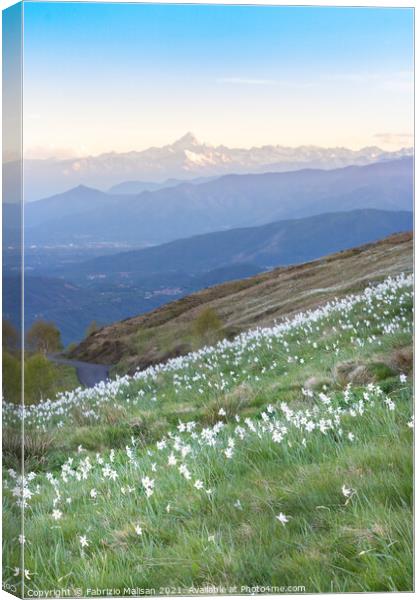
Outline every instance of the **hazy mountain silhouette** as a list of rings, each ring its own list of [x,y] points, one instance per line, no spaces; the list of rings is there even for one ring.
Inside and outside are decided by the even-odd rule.
[[[364,165],[384,160],[394,159],[414,154],[412,148],[403,148],[399,151],[387,152],[377,147],[368,147],[356,150],[341,147],[325,148],[314,146],[287,147],[279,145],[269,145],[247,148],[230,148],[224,145],[215,146],[198,141],[191,132],[173,143],[160,147],[153,147],[140,151],[134,151],[122,153],[110,152],[95,156],[88,156],[65,160],[49,159],[43,160],[25,159],[25,193],[27,201],[35,200],[62,191],[80,184],[105,190],[121,182],[133,180],[160,183],[172,178],[185,180],[200,177],[218,176],[230,173],[259,173],[269,171],[287,171],[305,168],[320,168],[327,169],[338,168],[350,165]],[[5,173],[14,169],[13,163],[6,163]]]
[[[355,166],[332,170],[305,170],[282,173],[228,175],[200,184],[183,183],[177,186],[137,195],[112,195],[81,187],[26,206],[26,242],[31,244],[101,242],[107,241],[131,243],[140,245],[157,244],[202,233],[234,228],[259,225],[283,219],[300,218],[323,213],[368,208],[387,210],[412,210],[413,196],[413,159],[406,158],[362,167]]]

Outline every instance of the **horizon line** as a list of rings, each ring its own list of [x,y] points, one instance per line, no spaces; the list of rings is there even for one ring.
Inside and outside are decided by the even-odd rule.
[[[244,150],[261,149],[267,147],[274,147],[283,148],[289,150],[297,150],[305,148],[317,148],[325,150],[348,150],[352,152],[358,152],[369,149],[374,149],[379,150],[384,153],[392,153],[407,150],[414,151],[414,144],[402,145],[392,150],[386,150],[382,146],[374,145],[363,145],[358,147],[354,147],[342,145],[331,146],[312,143],[304,144],[300,144],[296,146],[286,145],[279,143],[267,143],[256,145],[234,145],[230,146],[224,143],[214,144],[202,141],[200,141],[192,132],[188,132],[171,142],[160,145],[150,145],[140,148],[120,151],[112,149],[103,151],[96,153],[78,153],[70,154],[71,148],[68,149],[70,155],[61,157],[58,155],[64,150],[57,148],[57,154],[51,149],[51,155],[44,157],[31,157],[26,155],[42,148],[28,148],[22,152],[22,160],[38,160],[42,161],[55,160],[59,162],[90,158],[96,158],[108,155],[120,155],[146,152],[148,150],[157,148],[161,149],[167,147],[173,146],[188,137],[192,138],[193,143],[210,148],[227,148],[230,150]],[[407,133],[400,133],[396,134],[375,134],[375,137],[381,138],[387,136],[414,138],[413,134]],[[12,162],[5,157],[3,162]]]

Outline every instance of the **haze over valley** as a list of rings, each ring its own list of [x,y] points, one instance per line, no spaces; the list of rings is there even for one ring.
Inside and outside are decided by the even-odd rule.
[[[49,245],[115,243],[141,246],[160,243],[201,233],[233,228],[258,225],[282,219],[304,217],[316,214],[360,208],[375,208],[393,210],[411,210],[412,196],[412,156],[388,161],[379,161],[367,166],[352,166],[336,169],[305,169],[285,173],[269,172],[260,174],[226,175],[203,182],[188,182],[176,183],[157,190],[130,194],[107,193],[80,185],[69,191],[25,205],[25,245]]]
[[[412,229],[413,173],[412,151],[407,148],[390,154],[373,148],[355,152],[344,149],[333,151],[319,148],[286,149],[279,146],[240,151],[216,150],[200,144],[188,133],[175,144],[143,153],[133,153],[131,179],[121,181],[105,191],[81,184],[64,192],[25,204],[25,256],[26,326],[40,319],[52,320],[59,326],[65,344],[82,339],[89,324],[94,321],[102,325],[149,311],[198,290],[227,281],[246,278],[277,267],[300,263],[379,239],[391,234]],[[19,251],[12,245],[19,225],[19,211],[17,205],[5,203],[3,209],[6,216],[4,234],[7,243],[5,273],[8,284],[4,302],[6,315],[14,322],[17,318],[13,300],[17,283],[15,272]],[[83,162],[83,169],[102,179],[106,164],[114,183],[121,174],[115,164],[126,164],[127,156],[108,155],[110,162],[104,164],[104,157]],[[181,160],[191,160],[190,147],[196,147],[196,156],[206,156],[191,179],[173,179],[171,175],[186,175],[170,169]],[[235,165],[239,171],[263,169],[270,160],[273,171],[220,174]],[[163,181],[151,181],[151,176],[159,167]],[[165,163],[164,156],[173,158],[168,167]],[[148,164],[149,172],[143,174],[143,164]],[[56,168],[65,163],[53,160]]]

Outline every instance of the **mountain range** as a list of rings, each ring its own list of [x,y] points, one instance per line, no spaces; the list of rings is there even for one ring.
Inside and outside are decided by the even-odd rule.
[[[282,172],[305,168],[326,169],[338,168],[350,165],[363,165],[413,155],[413,148],[404,148],[395,152],[387,152],[375,146],[354,150],[340,147],[332,148],[323,148],[315,146],[302,146],[294,148],[277,145],[269,145],[247,148],[230,148],[224,145],[215,146],[198,141],[193,134],[188,133],[175,142],[161,147],[152,147],[144,150],[121,153],[111,152],[95,156],[89,156],[63,160],[51,159],[25,159],[24,171],[25,177],[25,200],[30,201],[39,199],[58,192],[62,192],[79,184],[104,190],[127,181],[153,182],[152,186],[173,178],[185,180],[201,177],[212,177],[230,173],[258,173],[270,171]],[[4,166],[4,181],[8,181],[16,170],[16,163],[10,162]],[[151,189],[150,185],[142,189]]]
[[[161,189],[175,186],[183,183],[186,181],[182,179],[171,178],[159,183],[142,181],[136,180],[124,181],[111,187],[108,192],[112,194],[138,194],[144,191],[155,191]],[[188,179],[188,183],[195,184],[205,183],[215,178],[216,177],[200,177]]]
[[[56,193],[43,199],[24,203],[25,279],[25,323],[28,328],[37,319],[54,320],[59,327],[65,343],[81,339],[90,321],[108,323],[150,311],[199,290],[234,280],[241,281],[274,268],[297,264],[376,240],[392,233],[413,230],[413,160],[411,148],[388,154],[376,147],[354,151],[343,148],[326,149],[313,147],[287,148],[276,146],[246,149],[233,149],[199,143],[191,133],[166,147],[122,154],[114,153],[72,161],[25,161],[25,187],[35,198],[46,182]],[[21,172],[12,163],[6,163],[4,174],[3,233],[5,256],[4,314],[17,322],[17,308],[13,293],[20,280],[16,277],[16,266],[19,255],[20,207],[15,198],[8,197],[9,182]]]
[[[53,320],[60,329],[65,343],[82,339],[91,320],[105,324],[149,311],[198,290],[233,280],[241,280],[278,266],[285,266],[319,258],[324,255],[376,240],[392,233],[411,230],[413,221],[412,212],[363,209],[346,212],[322,214],[306,218],[282,221],[256,227],[242,228],[196,236],[145,249],[119,253],[70,264],[67,255],[56,266],[43,260],[37,265],[33,260],[31,270],[25,275],[25,324],[28,328],[37,319]],[[4,281],[4,317],[17,323],[19,307],[15,300],[19,279],[12,272]]]
[[[365,166],[352,166],[333,170],[307,169],[297,171],[239,175],[227,175],[201,183],[185,183],[153,191],[144,191],[139,194],[111,194],[80,186],[47,199],[28,204],[25,210],[25,240],[27,244],[79,244],[113,242],[129,243],[139,246],[154,245],[199,234],[241,227],[255,226],[285,219],[300,218],[323,213],[368,208],[386,210],[412,210],[413,196],[413,159],[408,157],[395,160],[378,162]]]
[[[364,209],[345,212],[328,213],[300,219],[284,220],[256,227],[240,228],[190,237],[148,248],[98,257],[66,268],[60,268],[59,273],[65,277],[82,281],[93,275],[101,275],[104,280],[143,282],[149,277],[160,277],[163,281],[173,279],[173,274],[181,281],[185,275],[203,275],[213,270],[230,267],[234,274],[234,268],[241,265],[251,265],[255,272],[267,270],[280,265],[285,266],[315,259],[325,255],[376,240],[397,232],[411,231],[413,227],[413,213],[408,211],[385,211],[370,209]]]

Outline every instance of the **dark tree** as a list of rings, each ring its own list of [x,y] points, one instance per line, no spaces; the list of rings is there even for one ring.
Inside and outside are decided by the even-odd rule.
[[[2,344],[3,348],[8,350],[12,352],[18,348],[19,336],[17,331],[15,327],[7,320],[2,320]]]
[[[62,349],[61,335],[59,330],[54,323],[40,320],[40,321],[35,322],[27,333],[26,338],[29,350],[46,354],[53,352],[56,352]]]

